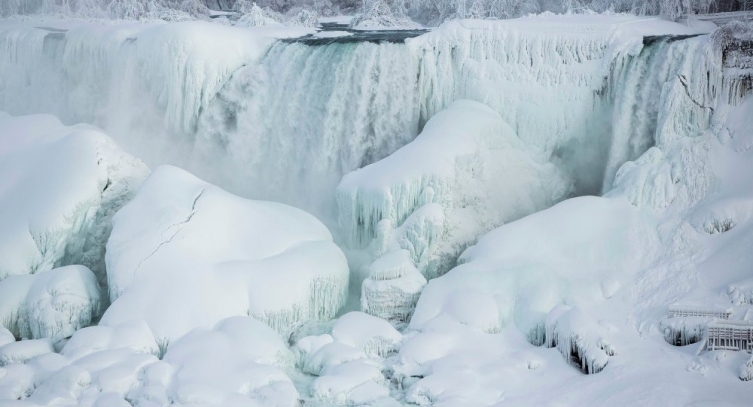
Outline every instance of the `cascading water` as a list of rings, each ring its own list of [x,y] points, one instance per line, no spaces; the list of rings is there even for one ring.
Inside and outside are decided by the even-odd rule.
[[[659,122],[663,116],[679,110],[667,102],[678,83],[681,88],[680,96],[685,102],[682,110],[690,113],[684,134],[692,136],[698,135],[707,129],[713,108],[712,102],[720,75],[718,61],[711,53],[707,42],[696,38],[664,36],[645,38],[643,47],[639,54],[619,56],[614,63],[608,84],[610,96],[613,100],[611,145],[605,170],[602,191],[610,191],[616,172],[624,162],[635,160],[656,143],[663,132]]]
[[[247,178],[256,195],[305,207],[321,216],[332,215],[333,197],[331,192],[344,174],[385,157],[415,137],[418,130],[418,101],[416,81],[417,59],[404,44],[336,43],[324,46],[310,46],[297,43],[279,42],[271,47],[259,64],[246,66],[235,72],[218,96],[201,115],[197,137],[197,149],[217,151],[250,170],[239,176]]]

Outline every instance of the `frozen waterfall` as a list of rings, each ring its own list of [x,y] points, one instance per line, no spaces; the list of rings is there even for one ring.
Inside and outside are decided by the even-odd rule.
[[[265,33],[207,23],[90,25],[39,27],[19,21],[0,24],[0,108],[13,114],[54,113],[66,123],[89,122],[105,128],[125,149],[153,166],[165,163],[176,164],[235,193],[255,199],[271,199],[299,206],[334,224],[334,189],[343,175],[389,155],[416,137],[426,122],[456,99],[469,99],[486,104],[499,114],[529,148],[548,159],[571,178],[576,194],[599,193],[608,188],[619,166],[652,146],[657,126],[663,125],[658,107],[665,83],[685,87],[693,99],[703,105],[707,98],[676,73],[682,66],[716,64],[692,39],[675,38],[644,42],[643,37],[662,33],[661,29],[634,28],[627,36],[623,32],[630,19],[616,16],[602,22],[534,29],[513,19],[505,22],[460,21],[448,23],[431,33],[396,43],[363,42],[312,44],[274,39]],[[717,75],[707,67],[690,82],[716,82]],[[696,118],[701,124],[709,118],[699,113]]]

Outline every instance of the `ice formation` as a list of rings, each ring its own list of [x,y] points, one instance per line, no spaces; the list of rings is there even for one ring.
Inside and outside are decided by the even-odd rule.
[[[410,252],[414,264],[428,279],[440,275],[452,265],[442,263],[455,257],[468,245],[489,228],[550,206],[569,192],[569,184],[555,166],[525,147],[501,117],[489,108],[477,102],[456,100],[448,109],[433,116],[416,139],[388,157],[345,176],[337,189],[339,221],[352,247],[374,246],[371,251],[377,257],[388,251],[404,249]],[[377,236],[377,227],[387,229],[388,236]]]
[[[78,329],[88,326],[100,313],[101,300],[99,288],[95,275],[85,266],[67,266],[30,275],[22,275],[12,276],[0,281],[0,319],[15,337],[29,339],[48,338],[55,342],[70,336]]]
[[[107,246],[108,285],[113,303],[103,316],[100,325],[111,325],[134,319],[145,319],[158,340],[173,341],[196,327],[212,325],[224,318],[232,316],[254,316],[286,336],[308,319],[331,319],[347,299],[348,267],[344,255],[334,243],[326,227],[310,215],[300,210],[277,203],[245,200],[203,181],[176,167],[161,166],[146,180],[134,199],[113,217],[113,231]]]
[[[0,281],[10,276],[39,273],[69,264],[84,264],[94,272],[103,288],[105,283],[104,246],[110,232],[110,218],[132,195],[149,170],[140,161],[124,153],[105,135],[96,129],[84,125],[65,127],[54,117],[43,115],[12,117],[0,112],[0,174],[4,175],[0,185],[0,222],[3,226],[0,236]]]
[[[404,327],[409,321],[421,292],[427,281],[414,265],[409,251],[403,249],[388,252],[369,265],[369,275],[364,281],[361,288],[361,311],[388,321],[398,328]]]

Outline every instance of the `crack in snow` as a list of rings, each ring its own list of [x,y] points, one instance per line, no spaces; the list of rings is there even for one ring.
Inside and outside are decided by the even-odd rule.
[[[207,189],[204,187],[194,199],[191,207],[191,211],[185,220],[171,225],[165,229],[165,232],[175,227],[179,227],[168,239],[160,243],[149,255],[142,259],[134,270],[133,275],[135,277],[142,264],[154,255],[159,251],[161,247],[171,242],[183,228],[192,218],[196,212],[196,206],[198,201]]]
[[[703,108],[704,109],[708,109],[712,112],[715,110],[711,107],[705,106],[700,103],[693,98],[690,93],[688,86],[687,80],[684,75],[677,74],[676,76],[677,76],[684,89],[686,94],[691,101],[699,107]]]

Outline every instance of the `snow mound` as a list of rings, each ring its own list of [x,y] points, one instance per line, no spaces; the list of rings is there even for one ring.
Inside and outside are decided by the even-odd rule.
[[[163,359],[171,368],[172,374],[171,385],[166,396],[177,403],[188,404],[204,403],[218,405],[226,405],[241,396],[266,401],[266,405],[297,406],[298,394],[291,381],[284,372],[275,366],[285,367],[292,362],[292,355],[275,331],[250,317],[232,317],[219,322],[212,330],[197,329],[193,331],[171,344]],[[149,385],[141,390],[144,401],[148,400]],[[155,376],[163,368],[158,365],[153,365]],[[140,394],[138,389],[133,394]]]
[[[107,245],[108,286],[113,303],[102,318],[101,324],[110,326],[133,319],[145,320],[158,340],[174,340],[196,327],[211,326],[229,316],[253,316],[286,336],[308,319],[331,319],[344,303],[347,296],[348,270],[346,259],[323,224],[303,211],[282,204],[242,199],[203,181],[176,167],[161,166],[149,177],[133,200],[113,218],[113,233]]]
[[[4,366],[14,364],[20,364],[25,363],[31,359],[40,355],[54,352],[51,341],[48,339],[38,339],[34,340],[28,340],[13,342],[0,347],[0,366]]]
[[[461,251],[490,228],[548,207],[564,197],[571,190],[568,181],[547,158],[526,147],[500,115],[481,103],[461,99],[431,118],[416,139],[388,157],[345,176],[336,190],[340,225],[347,234],[349,247],[368,248],[375,258],[388,251],[403,249],[410,251],[415,266],[428,278],[436,277],[449,269]]]
[[[99,289],[96,278],[90,270],[83,266],[67,266],[30,275],[12,276],[0,281],[0,319],[15,336],[21,338],[49,338],[54,342],[70,336],[77,330],[87,326],[100,312],[101,301]]]
[[[546,210],[501,227],[486,235],[464,253],[460,260],[461,264],[445,276],[429,282],[420,298],[410,326],[417,329],[439,316],[443,315],[486,332],[495,332],[513,323],[535,345],[544,343],[541,337],[543,325],[551,347],[562,342],[550,336],[573,338],[584,342],[589,351],[601,341],[592,339],[599,334],[590,321],[577,311],[569,311],[554,319],[549,313],[559,304],[583,305],[584,309],[591,309],[613,295],[612,288],[626,283],[656,256],[654,251],[659,239],[653,217],[620,200],[589,197],[582,197],[566,201]],[[598,362],[593,369],[587,368],[588,372],[599,371]],[[591,361],[601,358],[581,355]],[[568,338],[562,346],[568,347]]]
[[[385,385],[385,379],[381,371],[372,363],[358,360],[344,363],[324,369],[319,377],[314,380],[311,385],[311,397],[320,402],[336,405],[381,405],[376,403],[386,403],[389,399],[390,391]]]
[[[402,339],[402,335],[388,322],[382,319],[360,312],[351,312],[344,315],[338,319],[333,328],[332,335],[335,341],[363,350],[368,355],[375,355],[383,358],[396,351]]]
[[[149,171],[140,161],[122,152],[106,135],[89,126],[65,127],[53,116],[39,115],[15,117],[0,114],[0,222],[3,226],[0,235],[0,280],[15,275],[32,274],[71,264],[82,264],[92,269],[103,288],[105,284],[104,252],[105,244],[110,232],[110,220],[114,213],[130,199]]]
[[[122,323],[111,327],[101,325],[85,328],[78,331],[71,337],[62,349],[60,353],[70,359],[75,360],[99,351],[108,350],[129,349],[139,353],[152,354],[156,356],[160,355],[160,349],[149,328],[145,322],[135,320]]]

